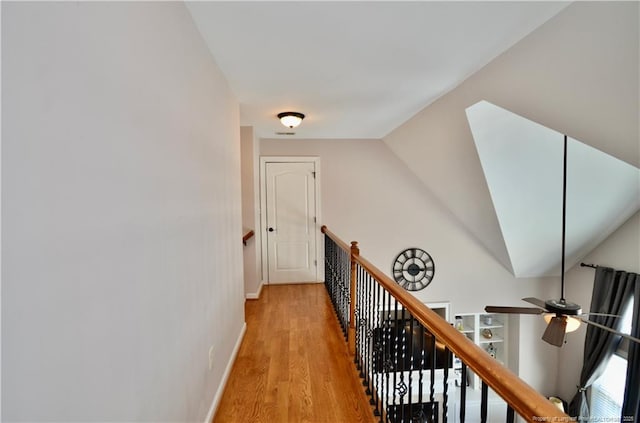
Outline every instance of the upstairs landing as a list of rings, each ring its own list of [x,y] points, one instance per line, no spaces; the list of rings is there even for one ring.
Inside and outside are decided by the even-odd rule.
[[[284,423],[288,422],[333,423],[342,422],[355,423],[375,421],[361,382],[357,378],[354,364],[348,353],[347,346],[323,284],[301,284],[297,285],[265,285],[259,300],[248,300],[245,306],[247,330],[219,407],[214,418],[214,423]]]

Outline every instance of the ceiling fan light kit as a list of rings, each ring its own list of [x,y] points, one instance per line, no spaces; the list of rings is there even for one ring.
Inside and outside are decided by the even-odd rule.
[[[563,345],[567,326],[567,316],[557,315],[552,317],[542,337],[543,340],[552,345],[559,347]]]
[[[578,318],[570,316],[562,316],[566,318],[566,332],[568,333],[576,331],[580,326],[581,320]],[[547,324],[550,324],[552,319],[558,315],[554,313],[544,313],[543,318]]]

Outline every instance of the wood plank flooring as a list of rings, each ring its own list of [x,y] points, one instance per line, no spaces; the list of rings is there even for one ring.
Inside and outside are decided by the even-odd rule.
[[[214,419],[214,423],[282,423],[286,422],[331,423],[370,423],[375,421],[363,387],[356,375],[355,367],[348,353],[347,346],[323,284],[300,284],[296,285],[271,285],[263,287],[260,300],[248,300],[245,305],[247,329],[225,391]]]

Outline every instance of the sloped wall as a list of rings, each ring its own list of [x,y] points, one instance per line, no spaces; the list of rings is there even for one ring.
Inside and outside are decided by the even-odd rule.
[[[107,421],[205,421],[244,321],[241,236],[239,123],[238,104],[195,27],[183,3],[173,2],[2,2],[2,421]],[[209,348],[213,348],[213,370],[209,370]]]
[[[510,264],[505,252],[496,218],[465,115],[465,108],[483,99],[563,133],[636,166],[640,164],[639,126],[638,27],[639,5],[635,2],[575,2],[449,93],[421,111],[387,136],[384,141],[426,187],[493,256],[494,260],[509,270]],[[639,225],[640,218],[637,214],[586,258],[600,264],[636,271],[640,268]],[[581,362],[581,331],[568,337],[569,344],[560,351],[559,384],[555,389],[564,395],[578,382],[574,363]],[[587,292],[575,300],[588,307],[593,272],[573,268],[568,279],[568,296],[581,292]],[[555,365],[546,365],[546,371],[555,373]],[[529,353],[521,358],[521,363],[532,359]],[[514,284],[527,284],[526,280],[514,280]],[[502,302],[502,292],[495,298]]]

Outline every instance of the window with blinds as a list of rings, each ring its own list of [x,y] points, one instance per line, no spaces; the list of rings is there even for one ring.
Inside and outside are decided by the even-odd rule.
[[[591,392],[591,408],[590,412],[592,418],[612,419],[621,417],[622,404],[624,394],[627,364],[627,360],[616,354],[614,354],[610,360],[602,376],[592,385]]]
[[[590,410],[591,418],[606,419],[618,419],[621,415],[626,380],[627,364],[627,354],[629,345],[628,341],[620,342],[616,352],[608,362],[604,372],[594,383],[591,388],[591,405]],[[623,317],[623,322],[621,331],[625,333],[630,333],[631,328],[632,310],[632,300],[626,308]]]

